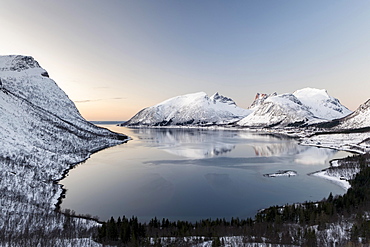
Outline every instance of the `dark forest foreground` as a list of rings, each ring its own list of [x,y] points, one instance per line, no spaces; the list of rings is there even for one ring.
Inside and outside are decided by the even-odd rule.
[[[280,206],[273,206],[259,212],[254,219],[249,218],[245,219],[234,218],[230,220],[220,219],[206,219],[194,223],[186,221],[178,221],[172,222],[167,219],[153,219],[148,223],[140,223],[136,217],[127,218],[124,216],[117,219],[112,218],[103,224],[98,230],[97,241],[104,244],[120,246],[196,246],[201,243],[208,242],[209,246],[222,246],[226,244],[238,246],[249,246],[253,243],[268,243],[286,246],[370,246],[370,154],[345,158],[340,161],[340,167],[333,167],[328,169],[351,169],[355,167],[360,168],[360,172],[350,181],[351,187],[344,195],[335,197],[331,194],[322,201]]]

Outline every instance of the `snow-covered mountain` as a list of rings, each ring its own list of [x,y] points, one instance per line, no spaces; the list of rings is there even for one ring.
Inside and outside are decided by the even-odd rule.
[[[342,119],[341,120],[339,125],[334,128],[341,129],[352,129],[365,128],[369,128],[370,126],[370,100],[369,100],[364,103],[364,104],[360,105],[358,109],[350,115]]]
[[[332,97],[324,90],[309,88],[304,89],[298,90],[292,94],[266,95],[257,102],[253,108],[253,113],[244,118],[237,123],[239,126],[258,127],[271,127],[276,126],[280,127],[289,126],[301,126],[326,121],[345,116],[352,112],[340,104],[339,100]]]
[[[329,95],[325,89],[304,88],[306,89],[297,90],[292,94],[299,99],[302,103],[304,105],[309,109],[309,111],[313,113],[315,117],[322,119],[329,120],[343,117],[348,115],[353,112],[341,104],[339,100]]]
[[[258,93],[257,93],[254,100],[248,109],[254,109],[261,105],[266,99],[273,96],[277,96],[277,93],[276,92],[272,94]]]
[[[235,123],[239,126],[254,127],[268,127],[303,126],[316,123],[323,122],[346,116],[352,112],[342,105],[341,105],[338,99],[332,97],[324,90],[309,88],[298,90],[291,94],[257,94],[254,101],[248,109],[243,109],[237,106],[233,100],[217,93],[210,97],[202,92],[174,97],[156,105],[143,109],[128,121],[121,125],[132,126],[156,126],[189,125],[201,126],[214,125],[219,125]]]
[[[84,160],[93,152],[126,141],[128,136],[114,133],[106,129],[100,128],[86,121],[80,114],[74,104],[31,56],[0,56],[0,141],[1,145],[0,154],[0,199],[1,203],[0,214],[0,228],[3,234],[22,239],[23,234],[34,234],[38,232],[44,236],[51,232],[62,230],[64,215],[56,214],[54,210],[62,192],[62,187],[54,182],[62,177],[71,166]],[[30,246],[47,245],[35,243],[25,244]],[[88,223],[83,227],[89,227]]]
[[[156,105],[143,109],[123,125],[130,126],[158,126],[181,125],[201,125],[226,124],[235,122],[241,119],[251,113],[251,110],[243,109],[237,106],[233,100],[217,93],[209,97],[203,92],[199,92],[175,97],[162,102]]]
[[[265,99],[264,102],[255,108],[253,113],[242,119],[237,124],[241,126],[256,127],[290,126],[288,125],[298,124],[300,125],[311,120],[315,118],[313,114],[309,111],[307,107],[302,104],[293,94],[282,94]]]
[[[35,143],[38,142],[51,145],[40,148],[53,148],[60,152],[68,148],[58,142],[48,143],[49,138],[54,141],[59,139],[69,138],[68,142],[72,141],[77,142],[84,141],[86,135],[90,137],[92,142],[95,142],[95,137],[110,138],[127,138],[123,135],[120,135],[98,127],[86,121],[80,114],[74,104],[62,90],[57,85],[53,80],[48,77],[48,73],[43,69],[39,65],[32,57],[24,56],[0,56],[0,79],[1,83],[0,88],[0,134],[3,146],[7,146],[0,151],[0,155],[6,152],[11,152],[12,149],[19,150],[19,145],[23,146],[27,149],[34,149]],[[95,144],[86,146],[86,153],[93,146],[102,146],[96,142]],[[71,143],[70,146],[76,146],[77,143]],[[58,150],[55,146],[61,145]]]
[[[364,103],[358,107],[358,109],[351,114],[342,118],[335,119],[331,121],[317,125],[317,127],[330,128],[333,130],[342,130],[357,129],[370,128],[370,100],[369,100]]]

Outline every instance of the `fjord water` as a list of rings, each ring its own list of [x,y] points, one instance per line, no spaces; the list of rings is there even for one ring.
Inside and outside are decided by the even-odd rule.
[[[294,139],[261,134],[245,131],[186,129],[134,129],[119,127],[112,125],[100,125],[114,131],[126,134],[132,138],[128,143],[106,149],[94,154],[84,163],[71,170],[66,178],[60,182],[67,191],[61,207],[71,209],[80,214],[89,214],[98,216],[101,220],[106,220],[112,216],[136,216],[142,221],[147,221],[154,217],[175,220],[187,220],[192,221],[209,218],[253,217],[259,209],[274,205],[319,200],[328,196],[331,191],[334,195],[346,192],[340,186],[329,181],[306,174],[328,167],[331,159],[345,157],[349,153],[326,149],[298,145]],[[299,176],[270,178],[262,175],[269,173],[274,173],[280,170],[295,170]]]

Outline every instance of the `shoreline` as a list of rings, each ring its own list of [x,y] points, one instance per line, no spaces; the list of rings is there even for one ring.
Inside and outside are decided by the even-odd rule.
[[[348,191],[348,190],[351,186],[349,182],[347,180],[332,176],[327,175],[326,173],[326,169],[319,171],[308,174],[308,175],[313,176],[315,176],[332,182],[340,186],[341,187],[346,191]]]
[[[91,157],[91,155],[98,152],[115,146],[124,144],[133,139],[125,135],[127,139],[121,140],[119,140],[120,142],[116,144],[102,146],[94,149],[90,151],[90,152],[85,158],[80,161],[72,163],[73,164],[68,164],[68,168],[63,171],[60,178],[57,179],[52,181],[52,182],[58,186],[58,191],[56,192],[52,201],[55,199],[56,203],[51,205],[55,208],[53,210],[57,212],[65,215],[65,214],[61,209],[61,205],[65,196],[67,192],[67,190],[65,189],[63,184],[59,183],[61,181],[68,176],[69,171],[76,168],[81,164],[82,164]],[[94,221],[98,223],[103,223],[98,220],[98,219],[91,217],[87,217],[80,215],[69,215],[69,216],[77,218],[83,218],[85,219]],[[117,133],[117,134],[122,135],[122,134]]]
[[[215,128],[214,126],[210,127],[182,126],[159,126],[147,127],[117,126],[120,127],[132,129],[192,129],[207,130],[216,131],[220,130],[231,131],[251,131],[251,132],[263,135],[272,135],[283,136],[287,138],[297,139],[297,137],[294,137],[285,133],[281,133],[281,131],[273,132],[275,131],[270,129],[268,130],[262,131],[258,129],[240,128],[235,128],[229,127],[219,126]],[[316,176],[333,182],[334,182],[346,191],[350,188],[348,181],[342,180],[338,178],[330,176],[325,176],[324,173]],[[80,162],[72,164],[70,168],[64,174],[63,178],[59,179],[58,182],[67,176],[70,169],[74,169],[80,164],[87,160],[90,156],[90,155],[94,153],[110,147],[117,146],[112,144],[112,146],[104,147],[96,150],[92,153],[86,158]],[[64,198],[66,193],[66,189],[64,189],[62,184],[58,184],[62,187],[63,192],[60,196],[57,208],[58,211],[61,212],[60,206]],[[334,149],[340,151],[348,151],[346,150],[330,147],[321,146],[315,145],[306,145],[307,146],[314,146],[320,148],[325,148]],[[319,171],[315,171],[310,173],[306,175],[313,175],[317,173],[321,173],[326,169]],[[132,139],[129,136],[125,141],[120,144],[122,144],[127,142]],[[335,160],[342,160],[340,159],[334,159],[329,161],[331,165]],[[96,222],[101,222],[94,218],[88,218]],[[80,217],[87,218],[82,215],[78,216],[77,214],[72,217]],[[300,142],[297,144],[306,146]],[[359,152],[351,151],[353,153],[357,153]]]
[[[313,138],[315,136],[324,136],[343,135],[347,136],[352,134],[358,137],[357,133],[344,133],[339,132],[331,133],[327,132],[323,133],[319,132],[314,132],[313,130],[305,129],[298,132],[293,129],[278,129],[256,128],[243,127],[231,126],[221,126],[217,125],[209,126],[122,126],[118,124],[117,126],[135,129],[143,129],[147,128],[160,129],[190,129],[211,130],[248,131],[255,133],[258,133],[262,135],[283,136],[287,138],[298,139],[298,145],[307,146],[330,149],[339,151],[343,151],[359,155],[367,153],[368,152],[365,147],[362,151],[360,146],[355,146],[358,148],[351,148],[347,147],[350,145],[354,146],[359,144],[341,143],[337,140],[338,142],[335,140],[326,144],[318,144],[313,141],[310,142],[309,138]],[[329,161],[330,166],[320,171],[316,171],[306,174],[309,175],[316,176],[334,183],[341,187],[346,191],[351,187],[348,181],[344,180],[339,177],[330,176],[325,174],[326,169],[330,168],[335,160],[342,160],[340,159],[334,159]],[[364,141],[357,138],[357,143]],[[335,146],[334,145],[339,142],[340,144]]]

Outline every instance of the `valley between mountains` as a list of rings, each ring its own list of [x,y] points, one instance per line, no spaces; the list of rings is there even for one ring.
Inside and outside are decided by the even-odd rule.
[[[60,212],[58,205],[64,193],[62,186],[57,183],[75,165],[87,159],[94,152],[129,141],[130,137],[98,127],[83,118],[72,101],[68,97],[49,76],[33,57],[13,55],[0,57],[0,139],[1,143],[0,158],[0,211],[0,246],[101,246],[97,241],[96,235],[101,224],[88,217],[71,217],[71,212]],[[370,150],[370,101],[366,102],[353,112],[341,104],[339,100],[329,95],[327,91],[322,89],[304,88],[291,93],[279,94],[257,94],[249,109],[241,108],[230,98],[217,93],[209,97],[206,93],[201,92],[174,97],[156,105],[143,109],[122,125],[134,128],[216,128],[256,131],[277,135],[283,134],[299,139],[302,145],[311,145],[348,151],[366,155]],[[346,182],[349,189],[352,181],[363,167],[368,167],[369,159],[365,156],[363,164],[340,169],[343,162],[331,163],[337,168],[321,171],[317,175]],[[351,240],[351,227],[355,224],[352,215],[336,224],[332,222],[328,228],[311,227],[317,236],[332,237],[345,229],[347,232],[337,239],[344,243]],[[263,246],[267,243],[275,244],[265,236],[244,246]],[[363,217],[365,224],[369,224],[369,211],[364,210],[358,217]],[[204,245],[196,243],[190,244],[196,246],[211,246],[215,240],[204,240]],[[233,246],[239,245],[238,238],[225,239]],[[296,243],[306,243],[303,237]],[[356,232],[357,241],[362,235]],[[368,243],[365,237],[361,242]],[[155,242],[147,241],[149,246]]]

